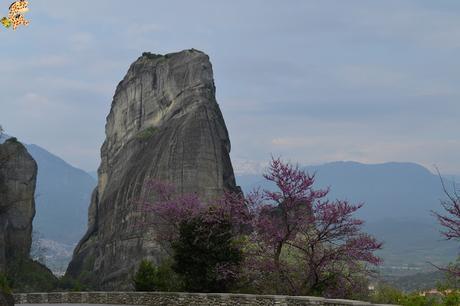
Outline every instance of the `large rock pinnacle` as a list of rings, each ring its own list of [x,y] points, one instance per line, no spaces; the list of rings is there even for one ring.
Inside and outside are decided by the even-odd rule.
[[[216,198],[225,190],[238,190],[229,156],[230,141],[224,120],[216,100],[212,68],[208,55],[193,49],[162,56],[146,53],[131,65],[127,74],[117,87],[106,123],[106,139],[101,149],[101,164],[98,171],[99,180],[90,205],[88,231],[75,250],[73,259],[68,269],[68,275],[85,280],[100,289],[131,289],[130,277],[142,259],[147,258],[159,262],[163,256],[161,249],[152,238],[153,227],[144,225],[149,217],[140,212],[135,202],[146,193],[145,182],[151,178],[167,181],[174,184],[181,193],[195,192],[208,199]]]

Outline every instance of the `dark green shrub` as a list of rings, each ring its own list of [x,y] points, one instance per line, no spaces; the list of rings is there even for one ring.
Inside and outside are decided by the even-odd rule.
[[[220,271],[218,267],[238,267],[243,259],[242,251],[236,246],[235,239],[232,232],[232,223],[223,221],[215,223],[206,222],[199,218],[196,218],[180,224],[179,237],[172,245],[174,262],[173,266],[173,270],[181,276],[185,290],[193,292],[226,292],[235,284],[236,278],[231,276],[235,271]]]
[[[67,275],[60,278],[58,284],[57,289],[61,291],[71,291],[75,292],[92,291],[96,290],[97,286],[93,278],[90,279],[85,276],[88,272],[83,272],[78,279],[74,279],[68,276]]]
[[[151,261],[143,260],[140,265],[138,270],[133,279],[134,284],[136,291],[159,291],[166,292],[179,291],[182,289],[180,277],[172,270],[172,260],[165,260],[160,266],[155,266]]]
[[[9,143],[19,143],[18,139],[16,137],[12,137],[8,139],[4,142]]]
[[[49,292],[54,290],[58,284],[58,280],[47,267],[37,262],[27,259],[19,259],[12,263],[7,268],[7,276],[10,281],[10,285],[14,291],[23,292]]]
[[[155,279],[154,284],[157,291],[169,292],[178,291],[182,291],[182,282],[180,278],[177,273],[173,271],[172,267],[173,263],[172,260],[166,260],[160,265],[155,268]]]
[[[143,51],[142,56],[149,58],[147,59],[156,59],[164,57],[163,55],[158,54],[154,54],[150,52],[144,52]]]
[[[140,265],[138,270],[133,279],[134,285],[136,291],[155,291],[156,269],[152,262],[145,260],[143,260]]]
[[[11,294],[11,290],[10,285],[8,279],[5,274],[0,274],[0,292],[8,294]]]

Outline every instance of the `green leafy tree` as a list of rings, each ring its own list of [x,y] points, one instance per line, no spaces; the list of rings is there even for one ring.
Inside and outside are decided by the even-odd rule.
[[[181,281],[179,277],[172,269],[172,260],[165,260],[160,266],[156,266],[151,262],[147,260],[143,260],[133,280],[135,287],[136,291],[164,291],[162,292],[181,291]]]
[[[193,292],[226,292],[234,285],[237,278],[235,267],[239,266],[243,258],[242,252],[236,242],[232,230],[233,227],[230,221],[220,220],[217,222],[200,217],[195,218],[181,223],[179,230],[179,237],[172,245],[174,262],[173,269],[182,277],[185,290]]]
[[[155,291],[155,276],[156,270],[152,262],[151,262],[147,260],[143,260],[140,264],[139,268],[137,272],[134,277],[133,281],[135,286],[135,290],[138,291]]]

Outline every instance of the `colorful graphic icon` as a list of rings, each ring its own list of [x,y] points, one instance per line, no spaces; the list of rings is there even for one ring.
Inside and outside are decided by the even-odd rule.
[[[6,17],[4,17],[0,19],[1,24],[6,28],[10,28],[12,24],[10,20]]]
[[[24,14],[29,11],[28,5],[28,1],[26,0],[19,0],[14,2],[10,5],[9,10],[8,17],[3,17],[0,21],[5,28],[9,28],[12,26],[14,31],[18,27],[22,25],[27,26],[29,25],[29,21],[25,19]]]

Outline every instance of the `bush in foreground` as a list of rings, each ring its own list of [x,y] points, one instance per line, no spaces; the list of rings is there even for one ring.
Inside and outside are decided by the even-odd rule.
[[[7,266],[7,276],[10,281],[10,285],[14,292],[49,292],[54,290],[58,284],[58,280],[47,267],[37,262],[30,259],[19,259]]]
[[[179,291],[182,289],[182,282],[172,269],[170,260],[165,260],[160,266],[155,266],[152,262],[147,260],[143,260],[140,264],[139,268],[136,273],[133,279],[134,286],[136,291],[160,291],[164,292]]]
[[[0,292],[3,293],[7,294],[11,294],[11,290],[9,282],[5,274],[0,274]],[[1,125],[0,127],[1,129]]]
[[[460,305],[460,291],[454,291],[446,290],[444,294],[434,295],[430,295],[428,294],[424,296],[417,292],[407,294],[395,288],[388,285],[380,285],[371,296],[370,301],[377,304],[389,304],[405,306],[456,306]]]
[[[195,292],[226,292],[230,290],[235,283],[237,278],[235,273],[244,258],[241,249],[237,246],[232,233],[232,224],[228,221],[216,222],[197,217],[191,220],[185,221],[180,225],[179,234],[179,238],[172,244],[174,262],[173,269],[182,277],[185,290]],[[231,276],[227,273],[233,273]]]

